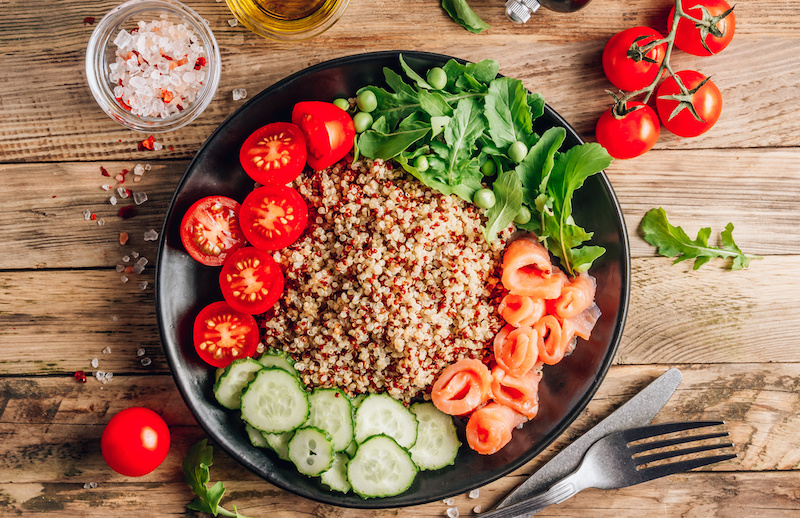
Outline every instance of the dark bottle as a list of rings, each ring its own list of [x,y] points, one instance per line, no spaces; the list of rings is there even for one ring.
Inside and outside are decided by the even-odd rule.
[[[559,12],[571,12],[576,11],[582,8],[592,0],[507,0],[506,4],[506,13],[509,18],[516,23],[524,23],[528,21],[533,13],[537,11],[540,6]]]

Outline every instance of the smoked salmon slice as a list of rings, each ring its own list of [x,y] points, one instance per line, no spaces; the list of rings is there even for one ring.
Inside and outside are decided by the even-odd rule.
[[[538,339],[537,344],[539,357],[544,364],[553,365],[561,361],[566,353],[572,336],[563,332],[561,323],[554,315],[546,315],[535,324],[534,328],[538,335]]]
[[[538,389],[542,376],[541,369],[533,369],[524,376],[520,377],[513,376],[505,372],[499,365],[491,370],[493,379],[491,387],[493,399],[497,402],[513,409],[529,419],[534,418],[538,412],[539,402]]]
[[[437,408],[443,412],[452,415],[464,415],[478,408],[488,400],[491,394],[491,374],[487,366],[478,360],[465,358],[445,368],[434,383],[431,394],[432,401]]]
[[[497,334],[494,340],[494,357],[498,365],[510,375],[520,377],[528,373],[535,365],[539,355],[537,331],[530,327],[523,327],[515,328],[508,324]]]
[[[492,402],[476,411],[471,415],[466,427],[466,435],[469,446],[479,454],[488,455],[494,454],[506,445],[511,439],[513,430],[520,424],[524,423],[527,419],[523,415],[511,408],[496,402]]]
[[[587,273],[581,273],[570,280],[562,287],[560,295],[555,299],[547,302],[548,313],[553,314],[562,319],[571,318],[580,314],[593,304],[596,291],[596,279]]]
[[[558,268],[554,269],[551,263],[549,253],[533,234],[529,234],[512,242],[504,253],[502,268],[502,284],[512,295],[522,295],[536,298],[553,299],[559,296],[566,277]]]
[[[564,320],[561,328],[588,341],[592,331],[601,314],[599,307],[593,303],[578,315]]]
[[[501,301],[498,307],[498,312],[508,324],[517,327],[521,327],[525,326],[532,327],[546,312],[546,305],[543,299],[535,299],[527,296],[517,295],[513,295],[508,293]]]

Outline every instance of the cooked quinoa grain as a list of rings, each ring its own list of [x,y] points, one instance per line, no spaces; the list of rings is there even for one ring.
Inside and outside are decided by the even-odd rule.
[[[499,264],[509,231],[490,245],[483,240],[481,215],[473,207],[454,196],[444,196],[425,187],[381,161],[338,164],[327,170],[301,176],[294,182],[309,205],[309,226],[298,242],[274,255],[285,271],[286,287],[283,299],[261,322],[265,344],[291,353],[303,382],[310,386],[338,386],[350,394],[385,391],[405,403],[418,396],[426,396],[438,373],[446,366],[464,357],[484,359],[491,351],[493,338],[503,325],[495,307],[499,301]]]

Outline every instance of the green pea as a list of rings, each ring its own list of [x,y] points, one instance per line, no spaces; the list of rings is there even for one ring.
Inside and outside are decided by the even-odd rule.
[[[333,101],[333,104],[342,109],[346,111],[350,109],[350,104],[348,100],[344,98],[338,98]]]
[[[360,111],[353,116],[353,121],[355,129],[357,133],[361,133],[367,130],[372,126],[373,122],[373,118],[371,114],[366,112]]]
[[[480,168],[482,174],[486,176],[490,176],[494,174],[496,170],[496,165],[493,159],[488,159]]]
[[[473,203],[478,207],[484,209],[489,209],[493,207],[496,202],[496,198],[492,190],[486,188],[482,188],[475,192],[473,196]]]
[[[447,74],[441,67],[435,67],[428,70],[426,77],[428,84],[433,88],[437,90],[441,90],[445,88],[447,84]]]
[[[527,146],[521,141],[516,141],[509,147],[507,153],[510,159],[515,162],[519,163],[523,161],[528,152]]]
[[[514,222],[518,224],[525,224],[530,221],[532,216],[530,211],[527,206],[523,205],[517,215],[514,219]]]
[[[419,155],[414,161],[413,164],[414,168],[421,172],[426,171],[429,167],[429,163],[427,157],[423,155]]]
[[[378,103],[377,98],[374,92],[370,90],[365,90],[357,95],[356,99],[356,103],[359,109],[364,112],[368,113],[374,111],[377,107]]]

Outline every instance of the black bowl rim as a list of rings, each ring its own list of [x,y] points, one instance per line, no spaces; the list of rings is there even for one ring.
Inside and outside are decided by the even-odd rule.
[[[179,360],[176,349],[165,345],[165,330],[168,326],[162,316],[162,296],[158,287],[160,283],[162,257],[166,248],[167,223],[180,193],[203,149],[219,133],[223,132],[232,120],[251,105],[287,84],[303,76],[319,71],[365,61],[396,57],[400,55],[443,62],[452,59],[464,63],[468,61],[443,54],[409,50],[393,50],[354,54],[332,59],[300,70],[266,88],[236,110],[212,132],[190,162],[176,188],[167,210],[161,230],[155,271],[156,313],[162,343],[167,361],[176,385],[187,407],[195,414],[194,404],[185,387],[175,379],[175,366]],[[615,324],[611,342],[593,384],[578,401],[571,411],[565,415],[560,424],[551,432],[549,441],[542,441],[535,447],[509,464],[496,476],[480,480],[471,486],[463,488],[464,493],[490,483],[523,466],[538,455],[564,433],[583,411],[595,394],[607,374],[620,343],[627,316],[630,296],[631,270],[630,245],[622,210],[617,197],[605,172],[601,171],[598,175],[609,196],[619,223],[621,252],[624,259],[622,284],[623,288],[619,305],[619,317]],[[326,504],[363,509],[394,508],[428,503],[453,495],[445,494],[415,500],[412,495],[376,499],[341,501],[342,495],[313,493],[294,487],[270,476],[265,476],[256,469],[242,453],[225,450],[227,453],[245,467],[268,482],[297,495]],[[565,119],[545,103],[545,111],[562,125],[580,144],[585,142]],[[220,443],[217,432],[198,420],[201,427],[213,440]]]

